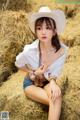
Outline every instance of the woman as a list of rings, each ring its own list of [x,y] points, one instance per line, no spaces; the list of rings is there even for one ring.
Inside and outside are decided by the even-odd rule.
[[[51,11],[49,7],[43,6],[45,7],[41,7],[38,12],[31,15],[29,21],[29,25],[32,32],[36,35],[37,39],[31,44],[25,46],[23,52],[20,53],[16,58],[16,60],[15,65],[22,70],[29,73],[28,76],[25,77],[23,85],[25,95],[34,100],[43,104],[49,105],[49,113],[48,120],[59,120],[61,111],[61,90],[59,86],[58,86],[56,82],[59,78],[60,75],[67,55],[67,51],[68,47],[61,42],[59,41],[58,34],[62,33],[64,29],[65,25],[65,17],[64,13],[60,10],[57,10]]]

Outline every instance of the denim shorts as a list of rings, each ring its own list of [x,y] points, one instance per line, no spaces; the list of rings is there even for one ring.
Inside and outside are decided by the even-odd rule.
[[[23,83],[23,89],[24,89],[29,86],[34,84],[34,82],[30,79],[26,77],[25,76]],[[44,83],[44,86],[43,87],[50,82],[46,80]]]
[[[26,77],[25,76],[23,83],[23,89],[24,89],[29,86],[34,84],[34,82],[28,78]]]

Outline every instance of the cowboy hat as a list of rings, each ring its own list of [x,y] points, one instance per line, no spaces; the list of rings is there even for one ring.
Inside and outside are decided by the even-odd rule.
[[[35,21],[40,18],[43,17],[47,17],[51,18],[55,21],[56,25],[56,29],[58,34],[61,34],[64,30],[65,25],[66,21],[66,19],[63,11],[58,9],[56,10],[51,11],[51,9],[49,7],[45,6],[43,7],[41,7],[38,12],[31,14],[30,15],[28,19],[29,21],[29,26],[32,32],[35,33]]]

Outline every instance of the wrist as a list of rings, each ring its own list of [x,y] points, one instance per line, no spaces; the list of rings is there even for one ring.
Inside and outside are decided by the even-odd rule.
[[[48,81],[49,80],[51,82],[55,83],[56,85],[56,77],[49,77]]]
[[[52,79],[50,82],[50,83],[55,84],[57,84],[55,83],[57,82]]]

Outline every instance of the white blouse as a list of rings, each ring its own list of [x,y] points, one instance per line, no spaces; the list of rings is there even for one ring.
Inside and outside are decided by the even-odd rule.
[[[36,40],[31,44],[25,45],[24,50],[20,53],[19,54],[16,58],[15,65],[19,68],[23,67],[24,65],[25,67],[25,63],[26,64],[30,65],[32,69],[37,69],[39,66],[39,40],[38,39]],[[45,78],[48,79],[49,74],[52,76],[59,77],[62,71],[63,66],[67,56],[68,46],[64,45],[66,44],[61,43],[61,45],[64,49],[64,54],[61,56],[49,66],[47,70],[44,74]]]

